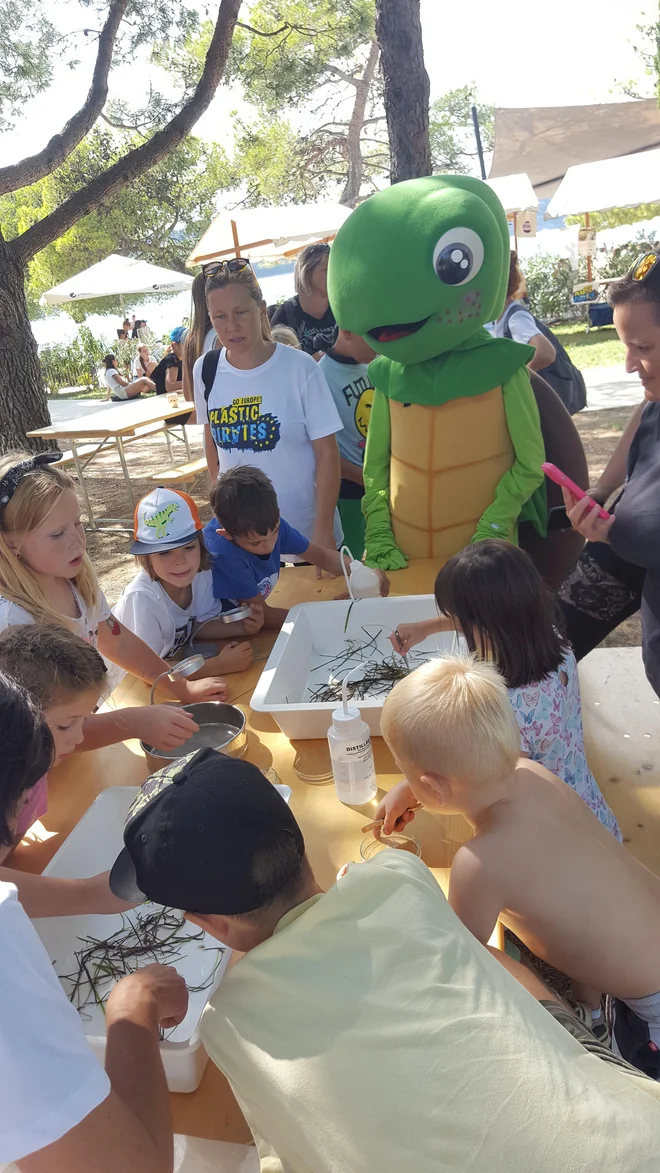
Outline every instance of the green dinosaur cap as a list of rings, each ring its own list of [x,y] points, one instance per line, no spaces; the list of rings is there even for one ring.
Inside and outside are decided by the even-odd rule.
[[[500,316],[504,305],[509,273],[510,240],[507,219],[500,200],[486,183],[466,176],[440,175],[399,183],[370,197],[353,212],[338,232],[329,257],[328,286],[330,303],[339,327],[363,336],[378,353],[404,365],[423,362],[457,348],[482,326]]]

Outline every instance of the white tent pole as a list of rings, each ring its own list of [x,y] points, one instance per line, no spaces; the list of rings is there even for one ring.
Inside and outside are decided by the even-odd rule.
[[[236,222],[232,218],[231,223],[231,227],[234,246],[236,258],[240,256],[240,249],[239,240]]]
[[[120,301],[120,305],[123,318],[125,319],[126,315],[125,312],[124,295],[120,293],[119,297]]]

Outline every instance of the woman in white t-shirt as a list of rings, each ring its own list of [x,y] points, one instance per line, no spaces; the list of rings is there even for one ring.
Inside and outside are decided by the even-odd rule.
[[[210,319],[222,348],[216,358],[214,378],[207,397],[203,377],[203,357],[196,361],[193,374],[197,420],[205,424],[205,451],[211,478],[242,463],[262,468],[275,487],[282,517],[312,542],[336,550],[343,536],[336,507],[340,483],[340,463],[336,435],[343,427],[330,391],[321,371],[309,354],[272,342],[264,298],[248,261],[239,258],[205,265],[207,303]]]
[[[147,344],[141,344],[131,365],[131,372],[133,379],[146,378],[151,378],[152,373],[157,364],[157,360],[149,351]]]
[[[166,662],[112,615],[86,551],[86,540],[74,483],[67,473],[53,466],[61,453],[14,453],[0,457],[0,630],[10,625],[40,622],[64,626],[96,646],[106,659],[150,683],[170,669]],[[161,749],[171,749],[184,743],[199,728],[188,713],[168,704],[122,710],[120,722],[114,713],[96,714],[86,720],[84,748],[91,748],[136,736]],[[162,682],[163,689],[173,698],[187,701],[226,699],[226,683],[218,677],[194,681]]]
[[[137,378],[129,382],[119,372],[116,356],[108,353],[103,359],[104,369],[104,377],[108,390],[107,397],[116,400],[126,400],[138,397],[142,392],[155,391],[155,385],[151,379],[146,377]]]
[[[511,251],[509,279],[504,310],[499,319],[489,328],[495,337],[510,337],[513,341],[535,347],[535,354],[528,364],[530,370],[540,372],[552,364],[556,356],[556,351],[550,340],[540,331],[532,314],[521,306],[518,299],[524,289],[524,279],[519,269],[517,252]]]

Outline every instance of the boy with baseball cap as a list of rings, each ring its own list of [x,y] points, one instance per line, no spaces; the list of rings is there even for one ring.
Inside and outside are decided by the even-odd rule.
[[[385,850],[368,864],[350,864],[328,893],[320,890],[307,860],[302,832],[284,801],[255,766],[203,748],[148,779],[130,811],[124,835],[125,847],[111,873],[110,886],[121,899],[147,898],[186,910],[188,919],[244,955],[227,973],[203,1015],[201,1034],[208,1053],[229,1080],[254,1134],[263,1168],[276,1173],[374,1173],[439,1173],[443,1170],[487,1169],[492,1173],[532,1167],[537,1173],[579,1168],[582,1173],[649,1173],[656,1170],[660,1128],[660,1087],[609,1057],[609,1064],[589,1052],[461,925],[425,864],[408,853]],[[536,979],[523,970],[525,984],[570,1019]]]
[[[236,600],[214,598],[210,560],[202,539],[202,524],[195,501],[186,492],[159,487],[140,500],[135,510],[134,541],[130,548],[140,568],[137,575],[124,589],[114,610],[116,618],[165,659],[171,659],[203,625],[206,639],[224,640],[225,644],[219,654],[207,660],[199,675],[205,676],[245,670],[253,660],[252,644],[237,641],[236,636],[254,635],[263,625],[263,613],[254,606],[249,617],[230,625],[221,623],[218,617],[222,612],[236,606]]]

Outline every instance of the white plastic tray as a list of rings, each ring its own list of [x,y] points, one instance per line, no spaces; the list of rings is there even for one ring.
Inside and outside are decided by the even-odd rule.
[[[213,975],[212,985],[205,990],[191,994],[187,1016],[161,1045],[161,1054],[170,1091],[193,1092],[199,1084],[208,1058],[199,1037],[199,1023],[206,1003],[222,979],[232,952],[225,947],[220,964],[213,974],[218,957],[215,950],[219,942],[207,935],[187,946],[176,967],[191,987],[201,985]],[[82,878],[110,869],[122,848],[124,820],[138,787],[115,787],[102,791],[45,869],[43,874],[62,877]],[[70,974],[75,968],[74,954],[80,947],[80,939],[89,936],[105,938],[122,927],[122,918],[119,914],[78,916],[38,919],[33,922],[58,975]],[[84,1010],[83,1023],[88,1042],[102,1062],[105,1052],[105,1026],[103,1012],[99,1007],[89,1006]],[[290,787],[277,786],[288,803],[291,794]],[[123,914],[129,921],[139,909]],[[65,990],[69,991],[69,983],[63,983]]]
[[[322,667],[324,663],[340,653],[350,638],[365,639],[379,634],[373,654],[376,659],[391,655],[393,650],[388,637],[397,624],[436,617],[437,610],[433,594],[358,600],[352,607],[350,601],[330,601],[300,604],[292,608],[271,652],[250,703],[254,710],[271,714],[284,734],[291,739],[311,739],[325,737],[338,702],[316,703],[309,699],[309,685],[327,683],[332,670]],[[414,667],[427,660],[457,649],[460,643],[453,632],[431,636],[412,650],[408,659]],[[385,696],[359,701],[359,708],[373,735],[380,735],[380,719]],[[349,664],[336,673],[340,679],[348,669]]]

